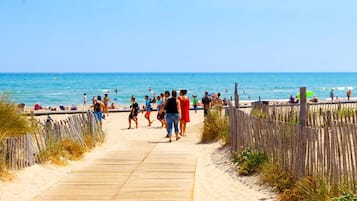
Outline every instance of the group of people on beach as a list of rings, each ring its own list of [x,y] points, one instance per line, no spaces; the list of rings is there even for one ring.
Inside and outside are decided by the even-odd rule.
[[[331,102],[338,101],[339,99],[339,97],[335,95],[335,90],[332,88],[329,94],[329,99],[330,97]],[[299,96],[295,96],[295,98],[292,94],[289,99],[289,103],[295,104],[293,103],[299,103]],[[352,94],[352,90],[350,89],[348,89],[346,93],[346,100],[349,101],[350,101],[351,95]],[[312,97],[314,98],[309,99],[309,101],[315,103],[319,102],[319,100],[317,96]]]
[[[161,126],[166,128],[167,132],[167,136],[170,142],[172,141],[172,137],[173,129],[176,136],[176,140],[180,140],[180,136],[186,136],[186,126],[188,122],[190,122],[189,110],[190,108],[190,100],[187,94],[187,90],[180,90],[179,95],[178,95],[176,90],[166,91],[155,97],[151,100],[147,94],[145,97],[145,103],[143,107],[143,113],[145,110],[145,117],[148,122],[148,126],[151,126],[152,122],[150,115],[153,109],[151,104],[156,102],[157,108],[157,119],[161,122]],[[138,127],[138,115],[140,108],[136,100],[135,96],[131,96],[131,103],[129,117],[128,121],[129,125],[128,129],[130,129],[133,120],[137,129]]]
[[[145,96],[145,103],[142,109],[142,112],[145,112],[145,118],[148,122],[148,126],[152,126],[152,121],[150,116],[153,109],[152,107],[152,103],[156,103],[157,107],[157,114],[156,119],[160,122],[162,127],[166,128],[167,133],[166,137],[169,138],[169,142],[172,142],[172,136],[174,132],[176,139],[177,140],[186,135],[186,126],[190,121],[190,117],[189,113],[190,107],[191,102],[186,90],[180,90],[178,95],[176,90],[166,91],[163,93],[150,99],[148,95]],[[214,96],[209,96],[208,92],[205,92],[205,96],[202,98],[202,101],[204,112],[205,117],[212,106],[212,105],[216,104],[217,107],[223,107],[223,101],[220,96],[220,93]],[[132,96],[131,99],[130,111],[128,121],[129,125],[128,129],[132,129],[132,122],[134,122],[137,129],[138,127],[138,114],[140,111],[139,105],[136,101],[135,96]],[[199,104],[197,96],[198,95],[194,95],[192,103],[196,114],[197,113],[198,105]]]
[[[104,94],[104,98],[102,100],[102,96],[98,95],[97,97],[93,96],[92,99],[92,103],[91,107],[93,108],[93,112],[95,116],[99,121],[100,122],[100,126],[102,126],[102,119],[104,119],[107,117],[109,117],[109,96],[106,92],[106,94]],[[85,104],[87,103],[86,94],[84,94],[83,99],[83,103]]]

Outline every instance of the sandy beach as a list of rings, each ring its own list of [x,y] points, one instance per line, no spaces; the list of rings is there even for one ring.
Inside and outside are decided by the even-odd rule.
[[[84,158],[78,161],[72,161],[67,166],[61,167],[49,164],[37,165],[15,172],[16,177],[12,182],[0,182],[0,201],[21,200],[31,200],[39,194],[55,184],[60,180],[64,178],[74,171],[85,167],[93,161],[104,156],[109,152],[117,149],[128,148],[130,143],[142,141],[167,141],[165,129],[161,128],[160,124],[156,119],[151,127],[147,126],[147,123],[141,113],[139,115],[139,129],[128,129],[127,113],[111,113],[107,119],[103,123],[103,127],[107,136],[104,144],[100,145],[90,152],[85,154]],[[221,149],[220,143],[204,144],[198,144],[203,120],[203,115],[201,110],[196,114],[191,110],[191,121],[188,125],[188,136],[174,143],[178,143],[191,151],[197,156],[197,166],[195,178],[194,193],[194,201],[241,200],[275,200],[275,195],[265,187],[256,186],[256,177],[241,177],[236,174],[235,168],[230,161],[230,154],[228,149]],[[67,115],[53,115],[52,118],[59,120],[65,118]],[[156,112],[153,112],[152,117],[156,117]],[[46,116],[41,116],[37,118],[43,119]]]

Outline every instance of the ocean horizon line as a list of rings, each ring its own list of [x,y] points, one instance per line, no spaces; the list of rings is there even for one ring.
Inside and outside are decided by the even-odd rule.
[[[303,71],[299,72],[299,71],[294,72],[276,71],[253,72],[237,72],[233,71],[229,72],[230,71],[222,72],[224,71],[210,72],[181,72],[133,72],[135,71],[131,72],[127,71],[129,72],[0,72],[0,74],[233,74],[269,74],[273,73],[280,74],[345,74],[350,73],[354,74],[357,73],[357,71],[355,72],[328,72],[310,71],[312,72],[307,71]]]

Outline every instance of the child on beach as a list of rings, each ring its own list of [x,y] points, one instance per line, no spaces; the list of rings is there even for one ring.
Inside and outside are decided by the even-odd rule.
[[[195,113],[197,113],[197,108],[198,100],[197,95],[193,95],[193,105]]]
[[[138,127],[138,121],[137,117],[139,110],[139,106],[137,102],[136,104],[135,98],[133,95],[131,98],[131,103],[130,108],[131,108],[128,121],[129,122],[129,126],[128,129],[131,129],[131,120],[133,120],[135,122],[136,126],[137,129]]]

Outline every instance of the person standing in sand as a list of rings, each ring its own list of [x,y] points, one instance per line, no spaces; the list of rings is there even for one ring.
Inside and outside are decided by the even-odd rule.
[[[223,100],[222,100],[220,92],[219,91],[215,100],[215,107],[217,110],[220,117],[222,117],[223,105]]]
[[[103,99],[104,107],[104,114],[107,114],[106,115],[108,118],[109,114],[109,99],[108,94],[104,94],[104,101]],[[105,118],[105,115],[104,116],[103,114],[103,118]]]
[[[335,97],[334,89],[331,89],[330,94],[331,101],[333,102]]]
[[[350,99],[352,91],[353,90],[349,89],[346,94],[348,102],[349,100],[350,102]]]
[[[176,136],[176,140],[178,140],[180,139],[179,134],[178,121],[179,123],[181,113],[181,109],[179,100],[177,100],[177,94],[176,90],[172,90],[171,96],[167,101],[165,106],[166,110],[166,118],[168,133],[169,138],[169,142],[172,142],[172,138],[171,140],[172,134],[172,126],[174,126]]]
[[[94,107],[94,115],[99,122],[100,122],[100,126],[102,127],[102,117],[103,113],[102,113],[104,109],[104,102],[103,104],[101,96],[98,96],[97,99],[94,100],[93,109]]]
[[[208,93],[206,90],[205,95],[202,99],[202,102],[204,110],[204,114],[205,118],[207,116],[209,111],[211,108],[211,99],[208,95]]]
[[[133,120],[135,122],[136,126],[137,129],[138,127],[138,118],[137,118],[139,110],[139,107],[138,102],[137,104],[134,96],[132,96],[131,99],[131,103],[130,108],[131,108],[128,121],[129,122],[129,126],[128,129],[131,129],[131,120]]]
[[[193,95],[193,105],[195,113],[197,113],[197,108],[198,110],[197,106],[198,108],[197,104],[198,106],[198,100],[197,95]]]
[[[180,95],[178,98],[178,99],[180,103],[181,113],[180,126],[181,136],[186,136],[186,125],[189,121],[190,122],[189,112],[190,106],[190,100],[188,96],[187,95],[187,90],[180,90]]]
[[[87,109],[87,95],[85,92],[83,95],[83,105],[84,109]]]

